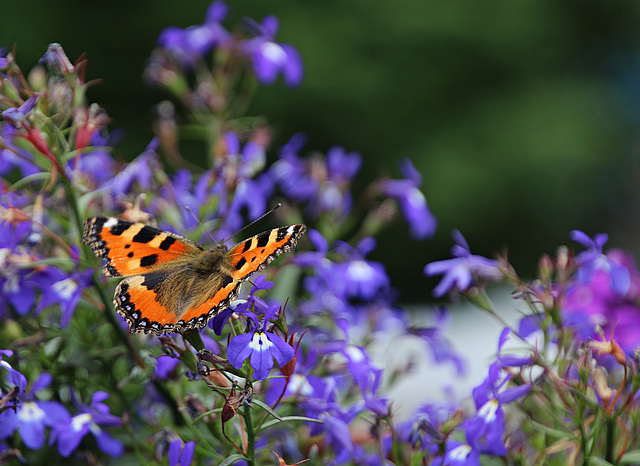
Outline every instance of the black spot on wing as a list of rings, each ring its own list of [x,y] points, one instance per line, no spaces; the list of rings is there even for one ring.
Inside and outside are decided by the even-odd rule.
[[[175,238],[171,236],[168,236],[160,243],[159,248],[166,251],[167,250],[176,242]]]
[[[127,257],[131,258],[135,255],[134,254],[133,252],[129,252],[127,255]]]
[[[259,248],[264,247],[268,244],[270,235],[270,232],[264,232],[257,235],[257,240],[256,247]]]
[[[246,252],[251,248],[252,240],[250,240],[252,239],[248,240],[244,243],[243,250],[241,251],[242,253]]]
[[[279,242],[283,240],[284,240],[287,235],[288,229],[288,227],[282,227],[278,229],[277,234],[276,240]]]
[[[143,275],[144,279],[141,285],[145,287],[150,290],[154,290],[160,287],[160,286],[164,281],[167,277],[167,272],[153,272]]]
[[[246,259],[243,257],[242,257],[235,266],[236,270],[240,270],[246,263]]]
[[[111,234],[118,236],[122,235],[122,234],[134,223],[126,221],[122,220],[118,220],[117,224],[113,226],[109,230]]]
[[[159,230],[146,226],[145,226],[133,237],[132,241],[145,244],[149,242],[157,236]]]
[[[221,283],[221,287],[224,288],[233,282],[233,278],[229,275],[224,275],[222,278]]]
[[[140,259],[140,266],[143,267],[149,267],[157,263],[158,259],[158,255],[156,254],[152,254],[145,256]]]

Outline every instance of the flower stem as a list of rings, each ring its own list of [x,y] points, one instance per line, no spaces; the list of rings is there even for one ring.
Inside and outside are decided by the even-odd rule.
[[[255,455],[255,434],[253,426],[252,414],[251,407],[247,404],[244,408],[244,412],[243,417],[245,421],[246,426],[247,438],[247,450],[246,448],[247,464],[250,466],[256,466]]]

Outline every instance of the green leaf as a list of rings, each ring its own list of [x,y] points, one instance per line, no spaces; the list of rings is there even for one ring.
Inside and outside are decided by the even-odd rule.
[[[279,421],[282,421],[282,418],[272,409],[265,403],[259,400],[253,398],[252,403],[260,407],[266,411]]]
[[[22,178],[14,183],[10,186],[10,190],[15,191],[21,188],[25,185],[35,181],[45,180],[50,179],[51,173],[47,172],[38,172],[40,173],[35,173]]]
[[[312,422],[319,423],[324,423],[321,420],[302,416],[287,416],[280,418],[280,420],[276,419],[268,422],[265,422],[262,426],[261,430],[264,430],[269,427],[273,425],[277,424],[281,422],[294,421]]]
[[[627,452],[623,455],[619,463],[618,462],[619,465],[630,464],[640,464],[640,450],[635,450]]]
[[[601,458],[597,457],[588,457],[586,458],[585,459],[587,464],[591,465],[602,466],[614,466],[609,462]]]
[[[234,454],[234,455],[228,457],[218,465],[221,466],[228,466],[232,465],[237,461],[242,460],[246,460],[246,456],[238,454]]]

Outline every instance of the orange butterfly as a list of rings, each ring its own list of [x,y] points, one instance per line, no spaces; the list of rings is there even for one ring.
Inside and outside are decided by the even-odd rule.
[[[222,244],[207,250],[187,238],[140,223],[135,223],[115,218],[93,217],[85,221],[82,242],[89,245],[95,254],[107,261],[103,271],[109,277],[125,277],[115,291],[114,302],[116,309],[129,323],[131,333],[141,332],[160,334],[203,328],[210,319],[227,306],[238,296],[240,284],[256,272],[260,271],[282,253],[293,250],[302,234],[306,231],[306,226],[301,224],[282,227],[263,232],[236,245],[229,250]]]

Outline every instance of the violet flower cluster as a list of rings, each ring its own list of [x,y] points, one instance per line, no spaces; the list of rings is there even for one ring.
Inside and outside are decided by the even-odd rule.
[[[438,225],[421,190],[422,176],[411,160],[402,161],[400,179],[374,179],[361,192],[355,189],[365,157],[337,145],[322,151],[307,151],[303,134],[294,134],[282,148],[273,147],[266,119],[244,115],[251,93],[281,77],[293,89],[303,78],[302,59],[293,46],[277,41],[278,19],[245,20],[245,33],[230,28],[230,7],[218,0],[209,6],[203,24],[163,30],[144,74],[148,83],[164,89],[171,98],[158,104],[155,137],[141,154],[124,164],[111,154],[116,136],[107,129],[108,115],[99,105],[86,102],[86,60],[72,63],[58,44],[51,45],[34,71],[25,75],[10,52],[0,56],[0,461],[36,462],[42,457],[79,463],[116,461],[161,464],[232,464],[451,465],[558,463],[630,464],[638,457],[637,422],[638,270],[628,253],[603,250],[607,238],[573,231],[572,238],[585,250],[575,255],[561,247],[556,258],[542,257],[538,279],[525,283],[503,257],[492,259],[474,254],[460,232],[454,232],[453,258],[426,264],[425,274],[443,276],[433,295],[458,294],[500,320],[486,289],[492,282],[505,281],[529,310],[516,327],[505,326],[483,380],[462,400],[451,398],[441,404],[428,399],[414,414],[400,419],[388,392],[423,358],[452,367],[456,375],[464,374],[465,362],[442,332],[449,321],[442,306],[428,315],[411,315],[398,305],[399,294],[382,263],[371,259],[377,236],[394,220],[404,221],[413,240],[430,239]],[[157,226],[211,247],[227,240],[279,202],[282,206],[261,222],[279,225],[305,223],[309,230],[296,249],[275,261],[201,330],[160,336],[130,335],[126,323],[114,313],[111,295],[116,284],[99,273],[102,265],[81,242],[83,219],[100,214]],[[375,344],[412,340],[423,353],[401,357],[401,367],[383,367],[374,355]],[[204,152],[200,155],[181,139],[185,126],[200,139]]]

